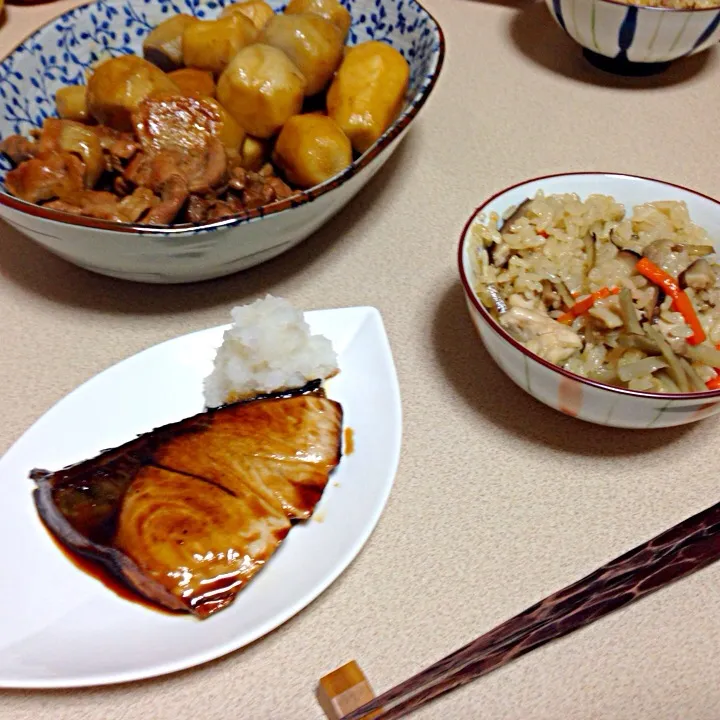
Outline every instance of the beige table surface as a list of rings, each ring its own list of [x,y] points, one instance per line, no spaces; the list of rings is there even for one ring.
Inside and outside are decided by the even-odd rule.
[[[230,278],[184,287],[141,286],[103,278],[72,267],[0,224],[0,451],[6,449],[35,419],[77,385],[126,356],[170,337],[225,322],[231,306],[272,290],[306,309],[372,303],[384,314],[403,394],[404,436],[401,463],[391,498],[378,526],[361,555],[329,590],[297,617],[252,646],[204,666],[159,679],[99,689],[0,693],[0,717],[37,720],[320,719],[313,689],[320,676],[355,657],[377,690],[385,689],[613,557],[720,498],[720,419],[668,431],[626,432],[591,426],[567,418],[531,400],[498,370],[476,340],[462,300],[455,268],[456,240],[467,215],[485,196],[515,181],[553,171],[607,169],[659,177],[718,196],[720,183],[714,152],[720,147],[720,58],[716,50],[677,64],[662,76],[642,81],[615,79],[587,66],[576,47],[554,26],[544,5],[517,1],[426,0],[447,34],[448,54],[442,78],[414,128],[387,167],[343,213],[307,242],[275,261]],[[418,712],[415,717],[492,720],[588,719],[717,720],[720,716],[720,565],[707,569],[565,639],[541,649]],[[36,26],[73,3],[59,2],[30,8],[8,7],[0,33],[0,51],[5,52]],[[0,574],[0,611],[22,601],[22,588],[3,588]]]

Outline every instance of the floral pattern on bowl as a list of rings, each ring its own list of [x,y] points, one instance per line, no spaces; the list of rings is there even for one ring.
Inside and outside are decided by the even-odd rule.
[[[300,242],[338,212],[385,163],[429,96],[439,76],[444,61],[444,39],[437,21],[415,0],[341,0],[353,16],[347,44],[355,44],[372,39],[385,41],[399,50],[410,63],[410,81],[406,105],[399,117],[378,141],[346,169],[325,183],[267,208],[259,208],[234,217],[193,226],[184,225],[167,228],[132,225],[70,215],[19,200],[4,192],[4,179],[11,163],[0,156],[0,217],[58,255],[94,271],[128,279],[155,282],[182,282],[219,277],[265,261]],[[171,14],[182,12],[209,19],[218,15],[227,0],[98,0],[66,12],[36,31],[0,63],[0,138],[15,133],[26,134],[56,112],[54,94],[63,85],[82,83],[97,62],[108,57],[141,52],[142,41],[153,27]],[[268,0],[276,11],[284,7],[282,0]]]

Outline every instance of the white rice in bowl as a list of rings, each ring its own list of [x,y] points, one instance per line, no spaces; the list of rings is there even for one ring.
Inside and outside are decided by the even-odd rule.
[[[329,339],[321,335],[312,335],[302,312],[293,307],[287,300],[269,295],[248,305],[235,307],[231,312],[233,323],[231,328],[225,331],[222,344],[217,352],[212,373],[205,380],[204,389],[206,406],[213,407],[261,394],[297,388],[317,379],[325,380],[339,372],[337,356]]]
[[[717,264],[711,240],[705,230],[692,222],[684,202],[660,201],[635,206],[630,213],[611,196],[593,194],[582,200],[577,194],[538,194],[500,216],[479,217],[472,227],[469,253],[476,295],[510,334],[539,356],[577,374],[614,385],[652,392],[686,392],[720,388],[720,268]]]

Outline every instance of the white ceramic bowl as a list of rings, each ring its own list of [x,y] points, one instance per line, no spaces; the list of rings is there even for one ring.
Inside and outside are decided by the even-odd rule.
[[[440,25],[414,0],[343,0],[354,18],[347,42],[352,45],[369,39],[384,40],[405,54],[411,70],[408,98],[403,112],[383,136],[344,172],[295,198],[228,219],[197,225],[176,226],[170,229],[115,223],[72,215],[27,203],[0,190],[0,217],[49,250],[75,264],[103,274],[136,281],[172,283],[202,280],[230,274],[276,256],[303,240],[344,207],[389,158],[432,91],[444,61],[444,41]],[[152,28],[172,13],[182,12],[208,18],[216,16],[228,0],[98,0],[68,12],[37,30],[0,63],[0,138],[15,133],[25,134],[42,124],[44,117],[55,115],[54,93],[60,86],[83,82],[87,69],[101,57],[141,52],[142,40]],[[10,163],[0,155],[0,189]],[[285,6],[283,0],[267,0],[277,9]]]
[[[510,206],[515,206],[541,189],[546,194],[574,192],[583,197],[595,193],[611,195],[624,204],[629,212],[634,205],[657,200],[678,200],[687,203],[692,220],[706,229],[712,238],[720,238],[720,203],[712,198],[667,182],[628,175],[595,172],[551,175],[520,183],[495,194],[478,207],[467,222],[460,239],[458,259],[459,270],[471,318],[488,352],[505,373],[518,385],[546,405],[579,419],[615,427],[638,429],[667,427],[689,423],[720,412],[720,390],[694,393],[666,394],[628,390],[588,379],[574,374],[541,358],[526,348],[501,327],[479,300],[473,290],[472,268],[467,256],[471,237],[470,229],[479,218],[494,212],[502,216]]]
[[[697,10],[680,10],[630,5],[613,0],[546,0],[550,13],[561,28],[584,48],[590,60],[603,67],[602,58],[613,60],[604,64],[604,68],[630,74],[644,74],[643,65],[648,73],[661,68],[670,61],[705,50],[720,40],[720,8]]]

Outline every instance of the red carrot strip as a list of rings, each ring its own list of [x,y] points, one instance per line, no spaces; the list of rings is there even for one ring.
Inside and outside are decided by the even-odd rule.
[[[569,324],[577,317],[588,311],[594,304],[598,300],[603,299],[611,295],[617,295],[621,290],[616,287],[611,288],[603,287],[577,302],[571,307],[569,311],[563,314],[556,319],[563,324]]]
[[[720,368],[713,368],[717,374],[714,378],[712,378],[706,383],[706,387],[711,390],[720,389]],[[720,344],[716,344],[716,349],[720,350]]]
[[[696,345],[706,340],[706,335],[689,297],[679,285],[677,280],[664,270],[653,263],[647,258],[643,257],[636,263],[636,270],[649,280],[663,289],[672,299],[674,309],[681,314],[694,334],[686,341],[692,345]]]

